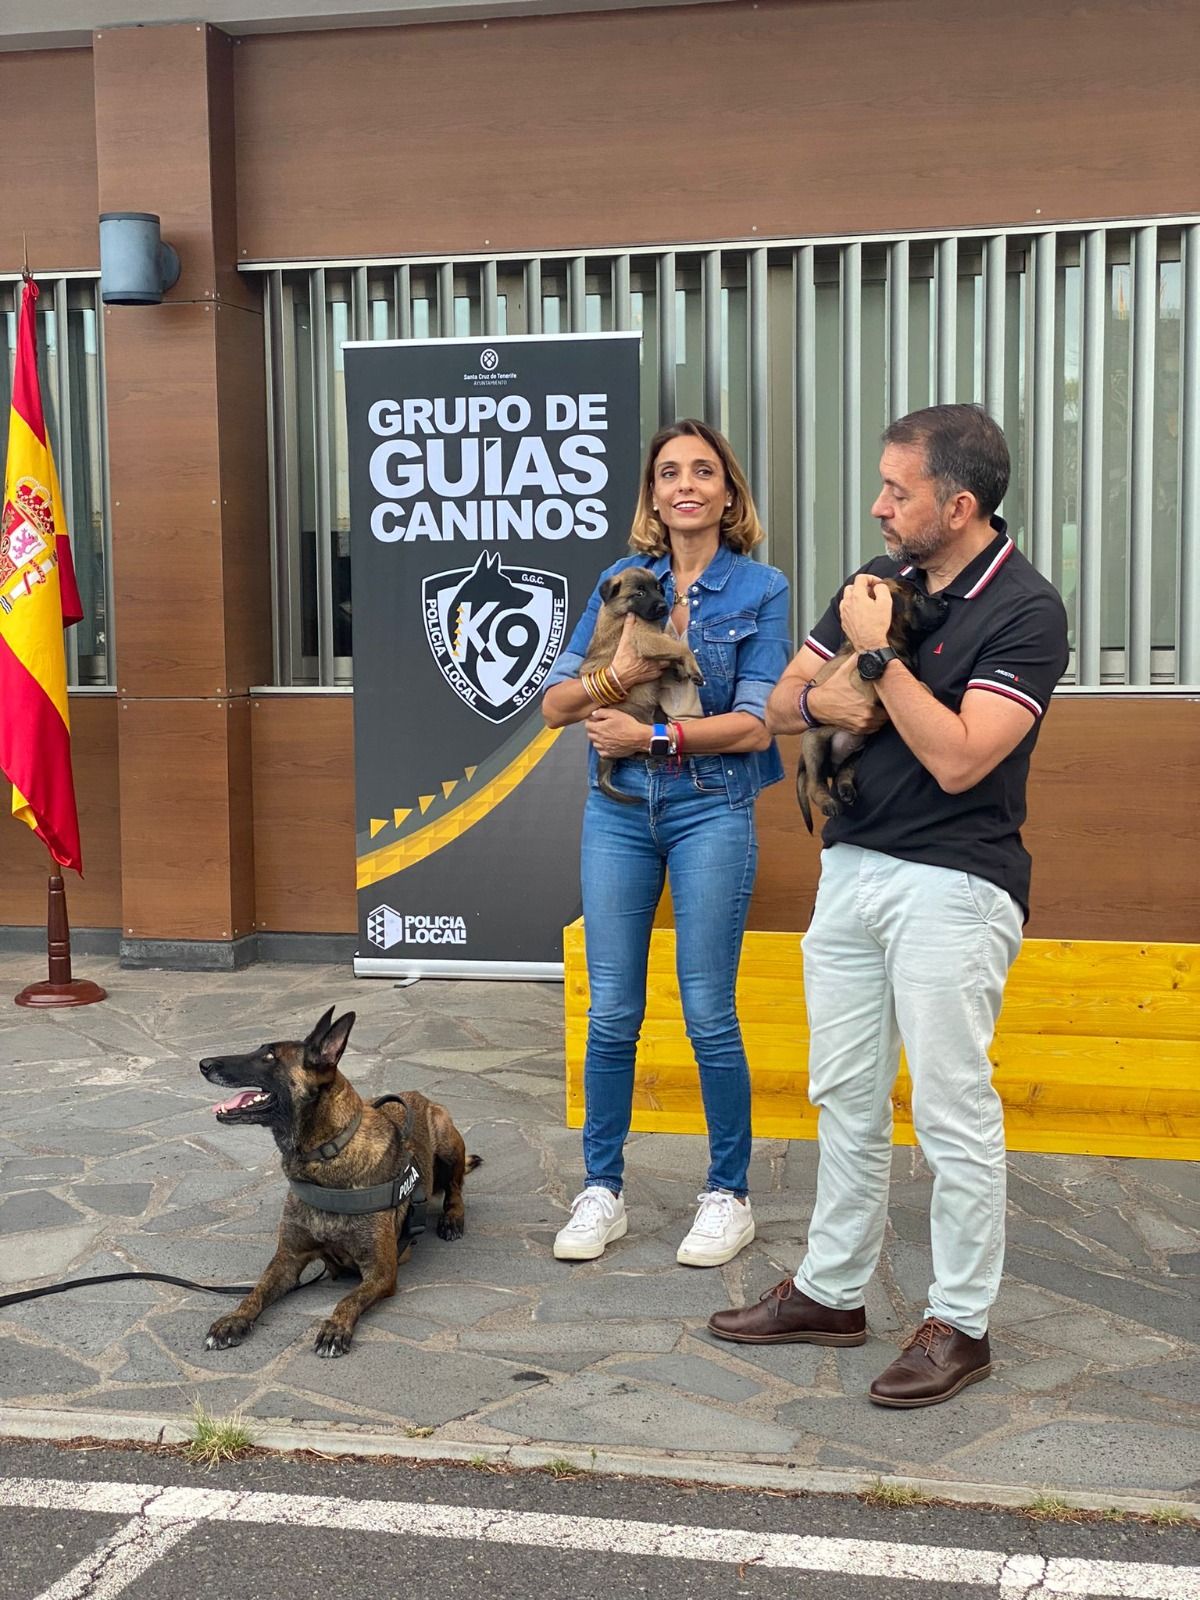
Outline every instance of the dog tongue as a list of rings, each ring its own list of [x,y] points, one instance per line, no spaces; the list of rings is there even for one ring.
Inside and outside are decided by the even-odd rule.
[[[259,1091],[251,1089],[240,1092],[229,1100],[214,1107],[214,1113],[235,1111],[245,1105],[255,1097]]]

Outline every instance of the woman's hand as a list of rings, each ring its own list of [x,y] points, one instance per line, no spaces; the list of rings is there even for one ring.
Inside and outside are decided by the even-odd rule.
[[[621,638],[611,664],[622,688],[628,690],[636,685],[658,679],[665,669],[666,661],[647,660],[639,655],[631,640],[631,636],[639,620],[630,613],[624,620]]]
[[[591,744],[600,756],[614,759],[647,753],[651,729],[647,725],[616,709],[601,707],[590,713],[585,724],[587,736]]]

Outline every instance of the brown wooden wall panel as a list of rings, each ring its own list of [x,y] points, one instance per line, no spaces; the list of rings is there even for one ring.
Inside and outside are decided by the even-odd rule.
[[[0,271],[18,271],[22,265],[22,233],[27,234],[30,263],[35,273],[98,268],[99,258],[96,136],[91,49],[0,53],[0,104],[5,108],[6,126],[0,195]]]
[[[94,36],[97,161],[101,211],[148,211],[161,216],[163,237],[176,247],[181,259],[181,278],[169,295],[177,302],[214,297],[218,266],[214,249],[214,176],[211,146],[210,66],[219,85],[221,64],[232,48],[223,35],[200,21],[158,27],[101,29]],[[234,257],[231,248],[226,273]]]
[[[254,850],[251,704],[248,697],[240,696],[226,701],[228,724],[228,826],[229,848],[228,882],[234,937],[252,933],[255,927],[256,897]]]
[[[1034,753],[1029,791],[1029,818],[1022,835],[1034,861],[1029,937],[1200,942],[1200,806],[1200,701],[1161,697],[1063,698],[1055,700]],[[763,794],[759,804],[760,866],[748,925],[765,932],[807,927],[819,870],[819,846],[805,831],[793,793],[798,740],[781,740],[788,778]]]
[[[1092,0],[1086,8],[1017,0],[993,10],[952,0],[764,0],[745,4],[245,38],[235,53],[240,250],[257,260],[533,249],[1020,223],[1200,210],[1200,164],[1195,161],[1197,22],[1196,0]]]
[[[154,881],[154,937],[218,937],[197,922],[229,907],[216,892],[213,905],[188,905],[205,876],[214,892],[233,878],[235,923],[248,918],[250,857],[260,930],[351,933],[355,928],[352,701],[349,696],[267,697],[219,712],[220,702],[142,702],[121,715],[142,717],[153,755],[127,774],[134,808],[182,807],[168,862],[142,863]],[[1028,933],[1041,938],[1200,940],[1200,874],[1195,870],[1199,829],[1195,796],[1200,790],[1200,705],[1196,701],[1062,698],[1054,705],[1035,756],[1026,839],[1034,858],[1034,907]],[[120,845],[116,755],[117,703],[110,698],[73,698],[74,749],[87,878],[68,887],[72,919],[79,927],[120,924]],[[799,930],[808,924],[819,865],[819,847],[803,829],[792,791],[796,740],[784,740],[787,780],[764,793],[759,803],[760,869],[749,924],[759,930]],[[0,829],[0,879],[6,884],[3,924],[38,925],[44,920],[46,853],[27,831],[12,823]],[[1134,816],[1115,777],[1126,772],[1155,772],[1154,784],[1138,785],[1139,811]],[[252,743],[253,797],[237,776],[248,705]],[[234,869],[223,878],[205,867],[222,847],[232,851]],[[178,771],[196,775],[186,786],[168,780]],[[219,736],[218,715],[230,720],[229,733]],[[137,737],[126,744],[136,754],[144,745]],[[252,816],[252,848],[243,830]],[[137,837],[136,816],[126,837]]]
[[[228,304],[251,306],[258,304],[258,285],[238,272],[236,153],[236,133],[234,119],[234,61],[236,41],[220,29],[210,26],[207,35],[211,201],[212,211],[211,251],[213,274],[212,289],[217,298]]]
[[[123,891],[124,933],[143,939],[231,939],[254,931],[233,914],[249,903],[249,895],[235,886],[236,874],[253,875],[247,829],[232,814],[235,807],[248,808],[249,796],[235,774],[240,733],[236,720],[245,713],[246,702],[217,699],[121,699],[121,780],[122,834],[126,861]]]
[[[222,581],[224,590],[225,679],[232,693],[273,679],[270,579],[271,546],[266,431],[267,405],[262,312],[222,303],[215,308],[218,439],[220,463]]]
[[[259,930],[286,932],[354,932],[356,928],[353,705],[350,695],[289,697],[269,696],[251,700],[254,778],[253,793],[254,846]]]
[[[1160,698],[1063,699],[1056,700],[1035,752],[1026,840],[1034,859],[1034,907],[1027,933],[1033,938],[1200,941],[1200,874],[1196,869],[1200,828],[1195,797],[1200,791],[1200,702]],[[353,702],[333,696],[305,698],[268,697],[253,703],[255,854],[259,926],[279,931],[354,931]],[[761,795],[758,808],[760,864],[748,925],[759,931],[802,931],[810,918],[819,868],[820,844],[806,833],[795,801],[793,781],[798,739],[781,740],[788,777]],[[1132,814],[1117,776],[1128,771],[1156,774],[1139,815]]]
[[[1200,942],[1200,700],[1131,698],[1064,700],[1054,703],[1035,753],[1025,840],[1033,861],[1031,937]]]
[[[65,874],[70,922],[77,927],[116,928],[121,920],[121,851],[118,772],[118,705],[114,695],[71,695],[72,757],[85,875],[81,881],[71,872]],[[0,780],[0,883],[4,884],[0,905],[0,923],[16,926],[45,926],[49,855],[39,839],[9,815],[9,786]]]
[[[106,308],[108,410],[119,688],[146,694],[220,694],[228,685],[221,621],[222,593],[215,351],[213,304]]]

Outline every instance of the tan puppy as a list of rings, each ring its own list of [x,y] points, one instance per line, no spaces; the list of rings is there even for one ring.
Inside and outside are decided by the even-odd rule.
[[[661,584],[649,569],[633,566],[604,581],[600,589],[602,604],[581,674],[594,672],[610,666],[622,639],[626,616],[638,619],[629,640],[639,657],[667,663],[660,678],[632,686],[622,703],[614,707],[648,725],[664,719],[703,715],[697,686],[704,681],[694,654],[686,644],[662,631],[669,609]],[[612,758],[599,757],[598,786],[609,797],[625,803],[638,803],[633,797],[622,793],[611,785]]]

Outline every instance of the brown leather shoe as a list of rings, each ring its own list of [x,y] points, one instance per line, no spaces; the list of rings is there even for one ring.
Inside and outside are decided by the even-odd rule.
[[[715,1313],[708,1321],[708,1330],[720,1339],[748,1343],[801,1342],[833,1346],[855,1346],[864,1344],[866,1337],[865,1309],[841,1310],[829,1308],[802,1293],[790,1277],[769,1290],[752,1306]]]
[[[900,1408],[924,1407],[948,1400],[966,1386],[986,1378],[992,1372],[988,1334],[976,1339],[938,1319],[928,1318],[910,1338],[899,1356],[870,1386],[869,1399],[877,1405]]]

